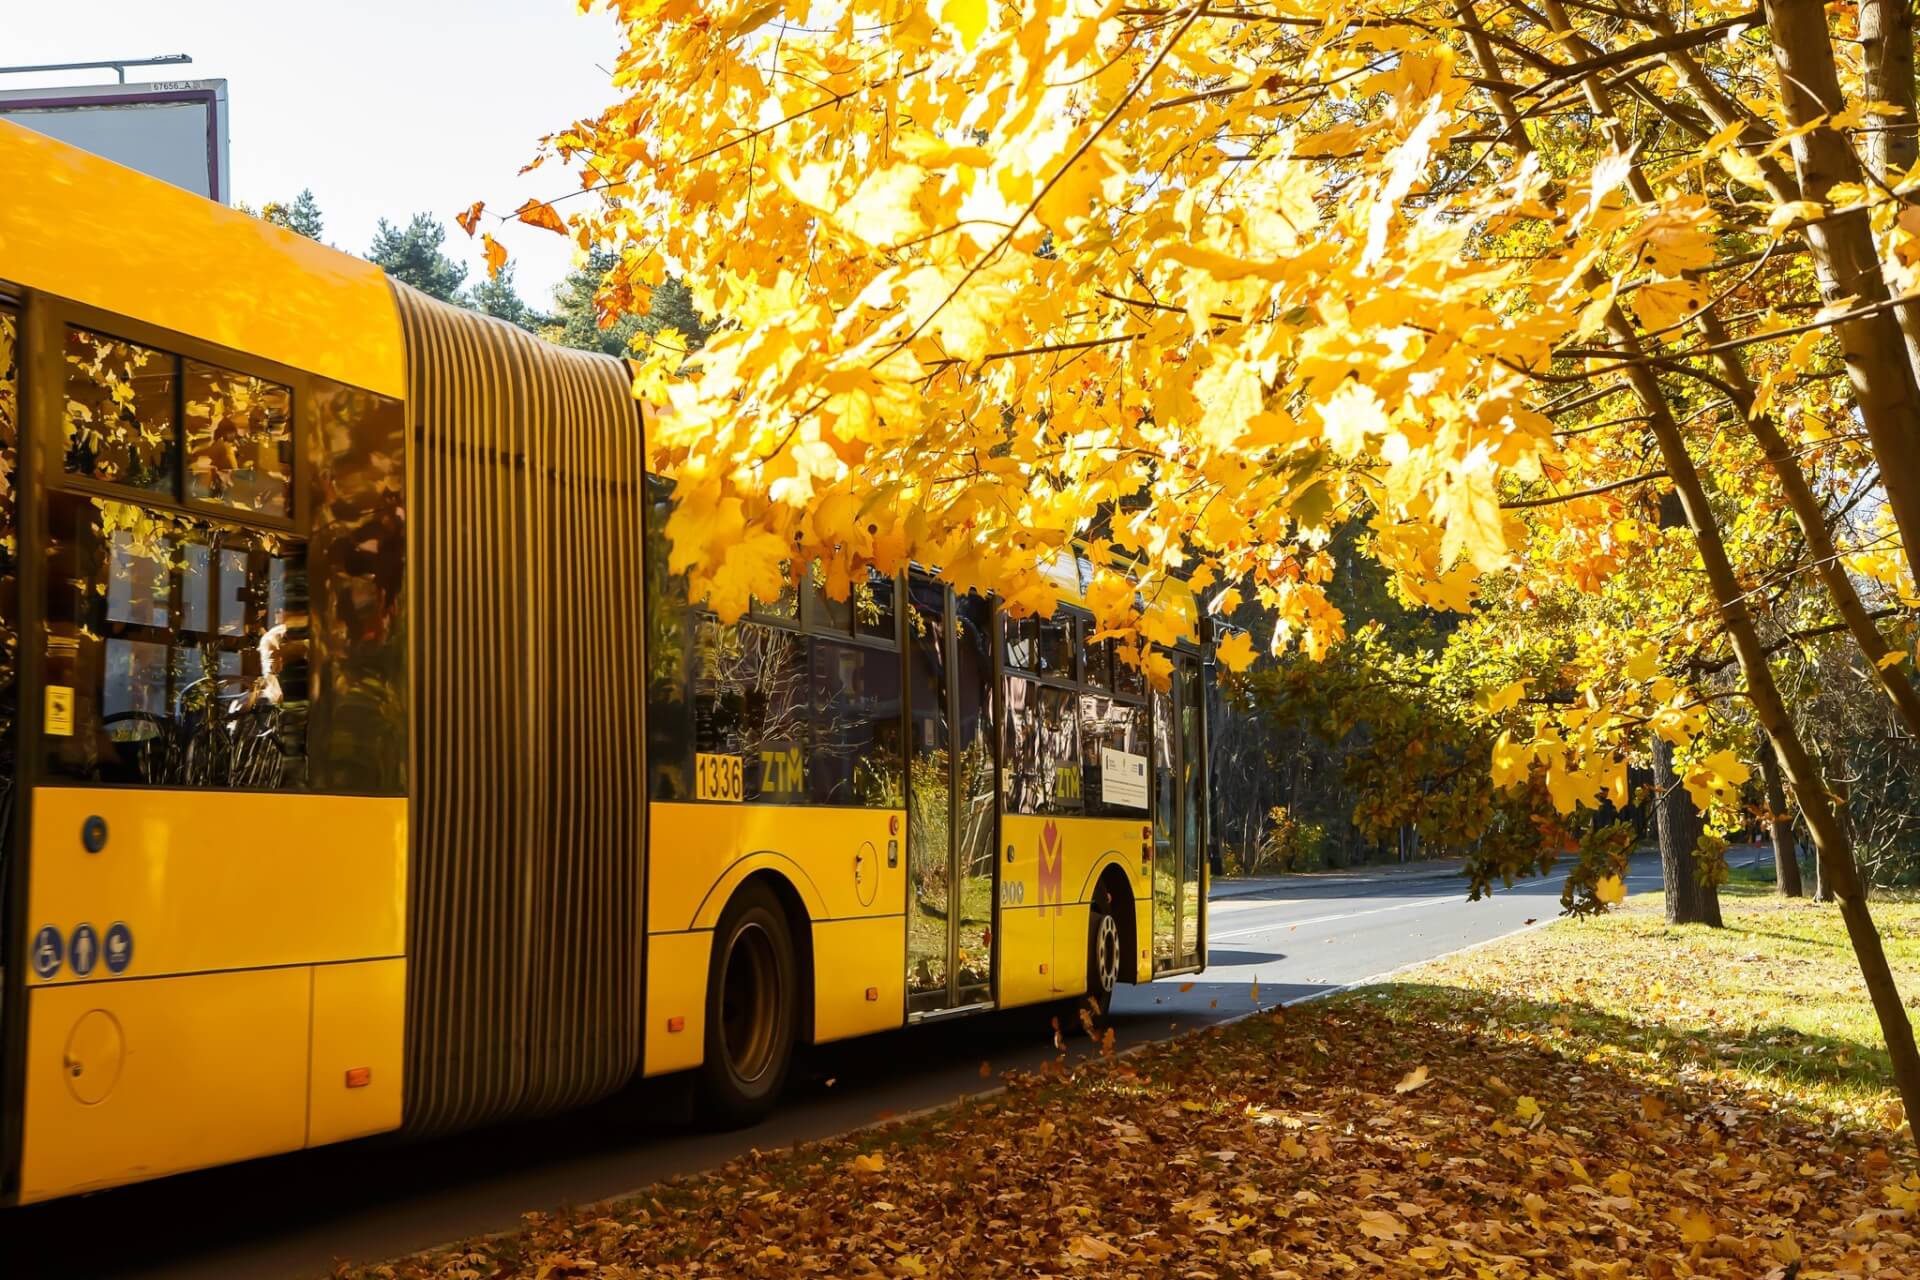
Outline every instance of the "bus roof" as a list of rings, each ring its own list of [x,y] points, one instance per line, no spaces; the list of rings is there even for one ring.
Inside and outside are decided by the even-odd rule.
[[[0,279],[386,395],[403,396],[405,364],[397,311],[383,272],[370,263],[9,122],[0,125]]]

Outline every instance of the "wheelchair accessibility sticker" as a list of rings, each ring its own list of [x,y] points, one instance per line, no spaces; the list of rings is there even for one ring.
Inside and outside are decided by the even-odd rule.
[[[42,927],[35,936],[31,951],[31,961],[35,974],[42,979],[51,979],[59,973],[63,961],[64,951],[62,935],[56,927],[49,925]]]

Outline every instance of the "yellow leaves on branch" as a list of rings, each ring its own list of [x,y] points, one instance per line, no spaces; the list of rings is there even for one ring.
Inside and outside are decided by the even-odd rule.
[[[1730,806],[1738,803],[1738,790],[1750,777],[1750,768],[1730,751],[1722,749],[1709,754],[1686,771],[1683,780],[1695,806],[1704,811],[1712,808],[1717,804]]]
[[[1034,608],[1042,567],[1096,532],[1145,581],[1198,573],[1258,601],[1274,621],[1274,644],[1322,654],[1344,631],[1321,578],[1303,570],[1343,519],[1375,519],[1408,593],[1460,608],[1480,575],[1509,565],[1515,530],[1500,509],[1502,478],[1530,478],[1554,448],[1551,422],[1527,406],[1525,368],[1544,366],[1582,301],[1534,280],[1545,269],[1467,252],[1473,232],[1535,205],[1543,179],[1534,167],[1502,169],[1468,191],[1440,194],[1431,181],[1461,135],[1481,128],[1453,50],[1409,32],[1359,26],[1303,45],[1221,15],[1151,25],[1115,6],[852,0],[819,24],[745,3],[627,11],[619,104],[551,144],[595,177],[602,203],[575,216],[578,236],[623,250],[635,290],[669,272],[686,281],[700,310],[725,322],[696,358],[654,348],[638,383],[672,399],[648,459],[696,510],[668,532],[692,588],[725,616],[764,587],[775,539],[792,566],[837,561],[852,576],[887,552]],[[1327,83],[1325,107],[1275,106],[1284,85]],[[1131,605],[1102,618],[1104,629],[1149,639]],[[840,499],[860,518],[824,529],[807,512]],[[551,206],[528,201],[518,218],[564,231]],[[1574,236],[1614,215],[1602,202],[1567,227]],[[1524,312],[1500,305],[1503,289],[1535,297]],[[1229,641],[1228,665],[1249,660],[1245,641]]]

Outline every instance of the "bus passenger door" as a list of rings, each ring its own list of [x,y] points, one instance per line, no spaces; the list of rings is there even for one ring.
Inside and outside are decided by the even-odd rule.
[[[1175,653],[1170,689],[1152,693],[1154,772],[1152,919],[1153,928],[1152,967],[1155,975],[1193,971],[1202,964],[1205,864],[1203,853],[1206,822],[1205,756],[1202,729],[1202,685],[1199,662],[1190,655]]]
[[[996,816],[996,782],[992,687],[991,605],[976,594],[958,597],[930,577],[916,572],[909,580],[907,630],[908,695],[912,745],[908,773],[907,998],[909,1016],[990,1005],[993,1001]]]

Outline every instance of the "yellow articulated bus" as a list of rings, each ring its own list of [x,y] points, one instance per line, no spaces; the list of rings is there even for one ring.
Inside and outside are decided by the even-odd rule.
[[[645,416],[621,361],[548,346],[508,326],[392,285],[370,264],[0,122],[0,1200],[23,1203],[367,1135],[437,1133],[585,1104],[647,1076],[691,1071],[717,1117],[746,1122],[773,1104],[797,1047],[978,1011],[1079,998],[1204,964],[1206,652],[1177,650],[1171,690],[1149,691],[1075,608],[1087,564],[1063,556],[1054,617],[1014,619],[919,572],[864,582],[840,604],[799,573],[795,591],[729,626],[691,604],[664,568],[664,485],[644,471]]]

